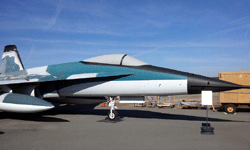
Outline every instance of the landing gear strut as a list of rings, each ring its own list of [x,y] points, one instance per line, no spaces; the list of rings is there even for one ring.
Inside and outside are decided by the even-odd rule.
[[[108,119],[113,121],[116,120],[117,120],[118,114],[118,112],[114,109],[118,109],[115,105],[115,97],[110,97],[109,104],[110,110],[108,114]]]

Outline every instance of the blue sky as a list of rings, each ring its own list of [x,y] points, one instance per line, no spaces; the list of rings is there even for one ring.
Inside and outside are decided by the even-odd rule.
[[[127,54],[153,65],[195,73],[210,76],[218,76],[218,72],[225,71],[240,71],[241,68],[250,72],[250,0],[138,0],[42,0],[37,1],[31,0],[21,1],[15,0],[1,0],[0,5],[0,47],[3,49],[5,45],[12,44],[16,44],[25,67],[29,68],[66,62],[79,61],[92,57],[107,54],[122,53]]]

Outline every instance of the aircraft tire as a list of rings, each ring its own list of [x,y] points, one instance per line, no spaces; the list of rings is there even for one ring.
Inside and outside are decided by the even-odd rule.
[[[231,104],[229,104],[225,106],[225,112],[229,114],[234,114],[236,112],[236,108],[235,105]]]
[[[118,112],[114,110],[112,111],[112,115],[109,110],[108,115],[108,119],[111,120],[116,120],[118,116]]]

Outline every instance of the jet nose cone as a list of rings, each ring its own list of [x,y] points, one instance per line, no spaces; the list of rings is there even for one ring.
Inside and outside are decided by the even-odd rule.
[[[197,94],[201,93],[201,91],[205,90],[214,91],[212,92],[217,92],[231,90],[236,89],[243,88],[243,86],[239,85],[233,83],[220,80],[212,78],[206,77],[195,75],[192,77],[188,77],[188,94]]]

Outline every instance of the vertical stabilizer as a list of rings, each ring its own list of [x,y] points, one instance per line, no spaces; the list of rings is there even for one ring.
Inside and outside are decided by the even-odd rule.
[[[3,74],[15,72],[19,71],[24,70],[24,68],[18,52],[16,45],[8,45],[6,46],[5,46],[1,62],[0,73]]]

